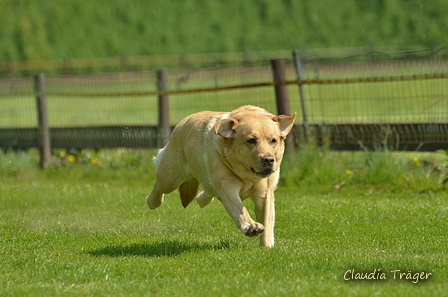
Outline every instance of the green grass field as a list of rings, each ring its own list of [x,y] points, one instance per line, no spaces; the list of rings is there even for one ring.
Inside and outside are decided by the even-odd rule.
[[[54,163],[43,170],[37,170],[38,151],[0,153],[0,257],[2,267],[0,271],[0,296],[392,296],[448,296],[448,267],[446,226],[448,209],[446,176],[447,154],[374,152],[347,153],[305,148],[293,158],[287,158],[283,167],[280,186],[276,193],[277,220],[276,227],[276,246],[271,249],[260,249],[257,238],[246,238],[235,227],[218,200],[202,210],[195,203],[183,210],[177,193],[169,194],[161,208],[151,211],[147,209],[144,199],[151,189],[154,178],[154,165],[149,161],[154,152],[129,150],[75,151],[55,151]],[[371,273],[376,269],[384,272],[387,280],[345,280],[353,269],[357,272]],[[394,270],[414,275],[418,272],[432,273],[427,280],[394,279]],[[337,191],[332,187],[345,182],[345,186]]]

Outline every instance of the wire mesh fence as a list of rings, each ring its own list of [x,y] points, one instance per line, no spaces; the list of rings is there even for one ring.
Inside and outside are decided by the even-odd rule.
[[[286,81],[291,109],[299,115],[296,123],[319,126],[338,125],[397,124],[447,124],[448,117],[448,47],[433,51],[388,53],[374,53],[333,58],[318,56],[309,51],[302,54],[302,78],[297,80],[296,66],[292,58],[286,59]],[[63,74],[47,75],[46,86],[47,109],[49,126],[60,134],[63,128],[77,129],[85,134],[88,128],[113,127],[122,133],[125,126],[128,132],[134,127],[156,127],[158,123],[158,79],[155,71],[127,71],[122,72],[87,74]],[[269,61],[260,60],[238,66],[216,63],[190,68],[168,70],[168,87],[170,124],[174,125],[187,115],[202,110],[228,111],[245,104],[258,105],[276,114],[276,105],[272,70]],[[11,136],[11,129],[24,128],[37,128],[36,102],[32,76],[0,79],[0,128],[3,134],[2,146],[11,146],[20,141],[4,136],[6,132]],[[153,132],[148,130],[141,135],[154,139]],[[94,134],[90,139],[107,139]],[[303,87],[303,98],[299,92],[299,86]],[[303,111],[301,106],[306,106],[306,118]],[[101,141],[95,141],[95,146],[99,146]],[[54,142],[64,137],[60,135]]]
[[[311,83],[305,86],[306,101],[309,106],[309,117],[311,122],[316,123],[382,123],[435,122],[446,121],[448,109],[447,91],[448,81],[445,76],[448,70],[446,61],[434,60],[407,60],[405,61],[393,61],[373,63],[351,63],[327,66],[322,66],[311,69],[312,65],[307,65],[308,69],[304,73],[311,79],[328,80],[328,84]],[[331,84],[332,79],[339,80]],[[351,82],[344,84],[344,79]]]

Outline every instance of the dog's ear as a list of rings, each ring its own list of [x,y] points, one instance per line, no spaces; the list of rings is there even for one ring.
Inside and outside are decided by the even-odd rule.
[[[216,134],[217,134],[224,138],[231,138],[235,137],[236,131],[236,127],[238,123],[239,122],[235,119],[231,118],[228,118],[220,120],[215,124],[215,130]]]
[[[295,112],[293,116],[280,115],[273,118],[273,121],[279,123],[280,131],[282,137],[286,137],[287,135],[291,130],[294,124],[294,123],[297,113],[296,114]]]

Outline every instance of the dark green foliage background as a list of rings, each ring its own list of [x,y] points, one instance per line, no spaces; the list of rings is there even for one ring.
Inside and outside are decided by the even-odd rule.
[[[117,0],[102,1],[82,0],[60,0],[56,1],[36,0],[0,0],[0,61],[137,55],[273,50],[278,49],[393,45],[397,46],[416,45],[434,46],[448,44],[448,0],[348,0],[344,1],[336,0],[206,0],[135,0],[131,1]]]

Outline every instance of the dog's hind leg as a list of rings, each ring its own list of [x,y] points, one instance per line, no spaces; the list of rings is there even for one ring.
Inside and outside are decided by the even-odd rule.
[[[191,200],[192,201],[197,192],[198,187],[196,184],[196,190],[193,194],[193,190],[189,189],[195,187],[193,185],[187,184],[191,181],[184,182],[179,179],[173,181],[171,180],[166,181],[166,180],[160,181],[162,180],[157,179],[151,194],[147,196],[146,201],[150,209],[155,209],[163,203],[164,199],[164,195],[173,192],[177,188],[179,188],[181,194],[182,202],[185,208]],[[189,197],[189,191],[191,191],[192,198],[190,199],[188,203],[185,201],[189,200],[186,198]]]
[[[154,209],[158,207],[163,203],[164,199],[164,194],[157,188],[157,184],[156,184],[153,189],[150,195],[147,196],[146,201],[150,209]]]
[[[214,198],[210,195],[204,191],[200,193],[199,194],[196,198],[195,198],[201,208],[203,208],[212,202]]]
[[[167,178],[162,180],[162,179],[157,178],[156,182],[152,191],[151,194],[147,196],[146,201],[150,209],[154,209],[158,207],[163,203],[164,199],[164,195],[173,192],[178,187],[180,191],[182,200],[187,199],[186,197],[182,198],[182,192],[190,193],[187,191],[190,187],[186,185],[190,181],[184,182],[184,178],[176,177],[172,180]],[[197,192],[198,187],[196,184],[196,192],[192,193],[192,197],[190,200],[190,203],[193,199]],[[192,184],[191,188],[194,188]],[[183,206],[186,207],[186,205]]]
[[[184,163],[178,157],[176,153],[178,153],[168,146],[159,151],[159,153],[154,160],[156,167],[156,181],[153,189],[150,195],[147,196],[146,201],[150,209],[155,209],[161,205],[164,199],[164,194],[170,193],[176,189],[185,181],[184,170]]]

